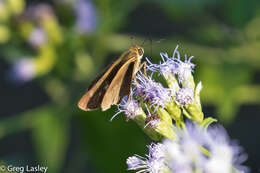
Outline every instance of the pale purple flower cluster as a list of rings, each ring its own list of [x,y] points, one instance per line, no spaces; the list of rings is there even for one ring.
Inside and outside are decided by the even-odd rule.
[[[193,57],[194,56],[189,57],[188,59],[186,55],[185,56],[185,60],[183,61],[181,61],[181,57],[179,52],[178,49],[178,45],[177,45],[173,53],[173,57],[169,57],[167,53],[160,53],[162,60],[163,61],[158,64],[155,64],[151,63],[147,58],[147,61],[149,65],[147,68],[149,70],[154,72],[158,72],[167,78],[168,75],[178,75],[178,77],[180,84],[183,80],[187,80],[187,75],[194,71],[193,70],[195,66],[191,61]]]
[[[142,112],[142,110],[139,104],[139,102],[132,97],[132,91],[131,89],[130,95],[129,97],[125,97],[122,101],[118,106],[118,110],[116,114],[114,115],[113,116],[110,120],[111,122],[118,114],[123,113],[126,115],[126,119],[128,120],[129,119],[134,119],[137,114],[141,114]]]
[[[137,81],[135,84],[135,96],[141,98],[147,111],[146,114],[145,128],[148,124],[151,128],[156,128],[166,136],[171,133],[176,134],[176,138],[172,139],[171,138],[164,140],[162,144],[159,143],[148,146],[149,154],[144,157],[137,155],[127,158],[128,170],[137,170],[137,173],[195,173],[199,172],[204,173],[237,173],[248,172],[247,168],[240,165],[245,161],[247,157],[239,146],[230,142],[229,138],[224,129],[220,126],[213,128],[204,126],[208,120],[204,121],[200,103],[200,93],[202,86],[200,81],[196,86],[192,74],[195,65],[190,62],[193,57],[188,58],[185,55],[185,60],[181,61],[177,46],[174,51],[173,57],[169,58],[167,54],[161,52],[162,61],[159,65],[153,64],[147,59],[148,65],[147,69],[153,72],[157,72],[165,77],[169,88],[164,88],[161,83],[155,82],[152,78],[139,72],[136,77]],[[190,114],[196,117],[198,113],[199,120],[197,125],[186,123],[181,119],[183,126],[176,126],[177,128],[173,126],[166,130],[168,125],[160,123],[167,120],[167,117],[172,105],[167,103],[174,101],[173,107],[180,108],[184,106],[187,107]],[[129,114],[129,112],[122,109],[121,112],[125,112]],[[171,118],[169,123],[172,123]],[[191,115],[191,121],[193,121],[192,117]],[[150,110],[156,110],[153,112]]]
[[[165,156],[166,151],[165,147],[163,144],[159,143],[155,144],[156,143],[152,143],[152,144],[148,146],[149,152],[149,154],[144,157],[137,155],[132,156],[127,159],[128,170],[138,170],[137,173],[158,173],[162,172],[165,167],[165,160],[166,154]]]
[[[150,62],[148,58],[146,58],[146,62],[147,61],[149,65],[147,66],[147,70],[155,72],[159,72],[159,74],[161,74],[166,77],[168,75],[175,75],[177,73],[176,70],[178,68],[178,64],[175,60],[174,62],[174,58],[169,58],[167,53],[160,53],[161,59],[162,57],[162,62],[161,62],[158,64],[154,64]]]
[[[164,88],[161,83],[156,82],[149,76],[145,76],[144,74],[140,73],[138,73],[136,77],[137,78],[137,82],[135,85],[135,92],[136,96],[138,96],[144,99],[144,101],[145,101],[151,104],[151,106],[156,106],[156,110],[159,106],[164,107],[168,102],[172,101],[172,93],[170,89],[168,88]]]
[[[148,70],[154,72],[158,72],[164,76],[167,81],[171,75],[174,79],[177,75],[178,81],[179,82],[173,85],[179,85],[173,88],[172,89],[172,93],[173,93],[177,103],[180,105],[184,106],[188,105],[192,103],[194,99],[194,94],[193,89],[195,88],[191,88],[190,89],[189,84],[193,82],[188,80],[193,79],[191,78],[193,70],[195,66],[192,62],[191,64],[192,55],[189,59],[185,54],[185,60],[181,62],[180,54],[178,50],[178,46],[176,46],[172,57],[168,58],[168,54],[164,53],[161,53],[162,62],[159,63],[161,64],[155,64],[151,63],[147,58],[148,65],[149,64],[147,68]],[[180,86],[184,87],[180,89],[179,90],[175,88],[180,88]]]
[[[163,168],[167,167],[168,172],[175,173],[192,173],[196,172],[211,173],[232,173],[236,171],[239,172],[248,172],[248,168],[244,166],[241,166],[241,163],[245,161],[247,157],[239,146],[230,142],[229,138],[226,133],[223,127],[219,126],[215,128],[211,128],[207,131],[194,125],[188,124],[186,130],[178,131],[178,141],[166,140],[161,144],[159,143],[156,144],[152,143],[149,147],[149,154],[144,158],[140,156],[136,155],[128,158],[127,160],[128,170],[137,170],[137,173],[143,172],[152,173],[161,173]],[[208,155],[202,152],[203,148],[209,153]]]
[[[28,42],[34,47],[38,47],[44,44],[45,42],[46,44],[47,39],[47,35],[45,31],[43,29],[39,28],[35,28],[30,34],[29,39],[28,37]]]
[[[188,59],[186,55],[185,56],[185,60],[183,61],[182,62],[179,58],[177,59],[176,60],[178,64],[178,66],[176,70],[176,74],[178,75],[179,82],[183,84],[187,79],[188,81],[188,76],[192,73],[195,66],[191,61],[193,57],[194,56],[189,57]]]
[[[244,151],[242,147],[238,145],[236,141],[230,141],[230,140],[227,133],[224,128],[225,127],[219,126],[218,126],[214,128],[210,128],[206,134],[205,138],[209,139],[205,141],[204,145],[208,146],[211,156],[207,161],[207,165],[205,168],[206,171],[207,169],[207,173],[228,172],[226,168],[230,168],[230,165],[233,165],[233,167],[242,172],[245,173],[249,172],[249,168],[241,164],[246,161],[248,156],[247,155]]]
[[[8,76],[10,80],[20,83],[23,83],[32,80],[35,76],[35,64],[31,58],[22,58],[14,64],[12,68],[9,72]]]
[[[90,33],[94,31],[96,29],[97,25],[97,14],[96,9],[92,1],[90,0],[77,0],[77,2],[75,8],[77,18],[76,21],[76,26],[78,30],[82,33]]]
[[[232,173],[235,169],[239,170],[243,172],[247,172],[248,170],[246,167],[239,165],[247,159],[247,155],[243,153],[242,148],[235,144],[231,142],[225,130],[222,126],[218,126],[210,128],[206,131],[204,129],[194,126],[196,125],[187,124],[187,131],[179,131],[179,140],[177,143],[182,154],[185,158],[184,157],[186,167],[192,170],[191,173],[195,170],[191,168],[195,165],[197,170],[199,170],[205,173]],[[179,166],[176,162],[179,158],[172,153],[170,156],[172,160],[172,166],[173,172],[179,172],[175,170],[181,169],[183,165]],[[173,141],[167,142],[166,143],[167,148],[170,152],[173,148],[172,145]],[[202,152],[202,147],[209,151],[209,156],[206,157]]]
[[[144,128],[147,128],[145,127],[150,126],[154,128],[158,126],[161,120],[161,119],[158,114],[150,114],[150,112],[146,119]],[[147,108],[148,113],[149,111],[149,109]]]
[[[182,106],[185,106],[190,104],[193,103],[194,99],[194,93],[192,89],[188,88],[181,88],[176,92],[175,99],[176,103]]]
[[[167,88],[163,87],[161,83],[154,81],[151,76],[147,76],[140,72],[136,76],[136,83],[134,84],[135,88],[134,92],[130,94],[131,99],[136,96],[142,98],[146,105],[148,105],[147,110],[149,111],[150,108],[153,107],[155,111],[160,107],[164,108],[167,104],[175,99],[178,105],[185,106],[193,103],[194,99],[194,91],[190,88],[187,87],[176,90],[179,86],[175,88]],[[194,66],[190,61],[192,57],[187,60],[187,57],[184,62],[180,60],[180,54],[178,51],[178,46],[174,49],[173,57],[169,58],[166,53],[161,53],[162,62],[158,65],[156,64],[152,64],[147,58],[148,65],[147,70],[154,72],[158,72],[164,76],[166,79],[168,75],[173,75],[175,78],[175,75],[182,76],[178,78],[180,82],[187,78],[188,74],[192,75],[191,74],[192,70],[193,70]],[[134,115],[136,107],[140,106],[133,102],[138,102],[132,99],[128,101],[125,101],[119,105],[119,110],[117,114],[112,117],[113,118],[118,114],[123,111],[130,119]],[[152,123],[158,121],[158,119],[152,119],[149,124],[152,125]],[[178,83],[175,85],[179,85]]]

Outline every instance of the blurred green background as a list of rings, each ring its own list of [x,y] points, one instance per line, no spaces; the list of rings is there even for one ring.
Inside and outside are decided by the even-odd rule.
[[[192,61],[196,64],[195,73],[195,80],[203,82],[202,99],[204,114],[216,117],[227,128],[231,138],[238,140],[250,157],[246,163],[253,173],[259,171],[260,152],[259,148],[260,142],[260,116],[260,0],[120,0],[0,0],[0,148],[0,160],[7,164],[17,166],[34,165],[49,166],[49,173],[70,172],[104,173],[127,172],[126,158],[136,153],[143,155],[147,152],[145,146],[151,142],[137,125],[131,121],[126,122],[121,114],[110,123],[109,119],[115,114],[116,106],[105,112],[98,111],[86,112],[77,109],[77,103],[93,78],[124,51],[134,44],[141,44],[146,39],[152,39],[153,43],[146,42],[145,49],[145,56],[155,63],[160,61],[159,52],[167,52],[170,56],[178,43],[181,53],[196,56]]]

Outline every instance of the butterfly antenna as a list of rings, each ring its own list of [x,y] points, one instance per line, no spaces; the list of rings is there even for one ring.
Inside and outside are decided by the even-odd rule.
[[[134,36],[130,36],[131,42],[131,46],[134,46],[133,41],[135,38]]]
[[[152,55],[152,47],[153,45],[152,44],[153,42],[151,37],[149,37],[149,39],[151,47],[150,51],[151,57]]]
[[[161,42],[166,40],[166,38],[163,38],[158,40],[157,39],[156,43],[161,43]]]
[[[147,39],[148,38],[145,38],[142,43],[141,46],[143,47]]]

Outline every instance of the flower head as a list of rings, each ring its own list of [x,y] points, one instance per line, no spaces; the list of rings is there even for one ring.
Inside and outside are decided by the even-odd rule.
[[[179,81],[183,84],[184,82],[188,80],[189,77],[193,71],[193,70],[195,66],[191,61],[193,57],[194,56],[189,57],[188,59],[186,55],[185,56],[185,60],[183,61],[179,60],[181,59],[176,59],[176,61],[178,64],[176,71],[176,73],[178,76]]]
[[[156,82],[149,76],[148,77],[140,73],[138,73],[136,77],[137,77],[138,83],[135,84],[136,90],[136,95],[144,99],[144,100],[152,105],[158,106],[164,107],[168,102],[172,100],[172,94],[171,89],[167,88],[164,88],[161,84]]]
[[[167,172],[177,173],[192,173],[196,172],[211,173],[232,173],[234,169],[241,170],[246,172],[249,170],[245,167],[241,166],[241,163],[245,161],[246,157],[239,146],[231,143],[226,133],[223,128],[219,126],[216,128],[210,128],[208,132],[197,126],[187,123],[187,127],[186,130],[177,130],[178,138],[179,139],[175,141],[171,140],[166,140],[162,143],[153,143],[148,146],[149,152],[146,157],[142,157],[137,155],[127,158],[128,170],[137,170],[137,173],[143,172],[152,173],[159,173],[164,171],[162,170],[167,170]]]
[[[192,89],[188,88],[183,88],[179,89],[176,93],[175,98],[175,100],[177,103],[178,104],[182,106],[185,106],[190,104],[193,103],[194,99],[194,93]]]
[[[122,101],[118,106],[118,110],[116,114],[111,118],[111,122],[113,119],[113,118],[117,116],[118,114],[123,112],[126,116],[126,120],[133,119],[135,119],[136,115],[141,114],[142,112],[142,108],[140,106],[138,101],[133,98],[133,94],[132,89],[129,95],[129,97],[124,97]]]
[[[129,157],[128,157],[126,161],[126,162],[128,166],[128,170],[132,170],[145,169],[147,166],[147,160],[144,158],[137,155]]]
[[[247,159],[247,155],[243,152],[243,148],[239,146],[238,145],[238,144],[234,142],[229,140],[229,138],[225,130],[222,126],[216,126],[218,127],[210,128],[206,134],[205,138],[209,140],[204,140],[204,145],[207,146],[208,150],[209,150],[211,155],[207,161],[207,165],[205,165],[205,169],[207,173],[216,173],[218,172],[229,173],[232,168],[233,167],[244,172],[249,172],[248,168],[240,164],[242,164]]]
[[[148,146],[149,152],[149,157],[156,159],[162,159],[166,157],[166,150],[165,146],[161,143],[153,143]]]
[[[174,75],[176,74],[176,70],[178,65],[176,61],[174,61],[174,58],[169,58],[167,53],[160,53],[161,59],[162,57],[162,62],[161,62],[158,64],[154,64],[152,63],[147,59],[148,64],[147,69],[147,70],[155,72],[159,72],[159,74],[161,74],[166,78],[168,78],[169,75]]]
[[[138,170],[137,173],[145,172],[146,173],[162,173],[166,166],[165,165],[165,151],[166,151],[163,144],[157,143],[159,144],[152,143],[152,144],[148,146],[149,152],[149,154],[145,156],[147,157],[142,157],[137,155],[129,157],[127,160],[128,170]]]
[[[35,28],[31,33],[28,39],[29,43],[34,47],[38,47],[45,43],[47,40],[47,36],[44,30],[40,28]]]
[[[151,63],[147,58],[148,65],[147,69],[153,72],[158,72],[163,75],[166,80],[172,79],[168,82],[173,84],[171,88],[179,89],[178,88],[177,84],[175,82],[175,76],[179,77],[178,78],[178,82],[183,86],[181,87],[188,87],[194,89],[194,83],[192,73],[195,66],[191,61],[193,57],[194,56],[192,56],[188,58],[185,54],[185,60],[183,61],[182,62],[180,54],[178,50],[178,46],[177,45],[173,53],[173,56],[169,58],[167,53],[161,53],[162,62],[158,65],[159,64],[155,64]]]
[[[178,49],[178,45],[177,45],[173,53],[173,57],[169,57],[167,53],[160,53],[160,54],[162,61],[160,64],[155,64],[151,63],[147,58],[148,65],[147,69],[154,72],[158,72],[164,76],[171,75],[178,75],[180,81],[185,80],[190,73],[194,71],[193,70],[195,66],[191,61],[193,57],[194,56],[189,57],[188,59],[186,55],[185,56],[185,60],[183,61],[181,61],[181,57],[179,52]]]
[[[90,33],[94,31],[96,29],[97,25],[97,16],[95,7],[91,0],[77,0],[76,6],[75,9],[77,18],[76,22],[76,26],[78,30],[82,33]]]
[[[34,78],[35,74],[35,64],[33,60],[28,58],[23,58],[18,61],[17,61],[9,72],[8,76],[10,80],[20,83],[23,83],[29,81]]]
[[[161,120],[161,119],[158,114],[151,114],[153,115],[148,115],[148,117],[146,119],[145,123],[145,127],[144,128],[148,126],[150,126],[154,128],[156,128],[159,124]],[[148,108],[147,110],[149,110]]]
[[[187,130],[185,131],[183,130],[178,132],[179,141],[175,141],[165,140],[164,143],[167,149],[170,159],[170,169],[174,172],[182,172],[182,169],[186,170],[193,170],[189,172],[194,172],[217,173],[219,172],[224,173],[231,173],[234,167],[241,170],[241,168],[246,171],[245,167],[239,165],[244,161],[245,161],[246,155],[241,152],[243,150],[237,150],[238,146],[231,143],[223,127],[219,126],[215,128],[210,128],[206,131],[194,125],[187,124]],[[209,155],[206,155],[202,152],[203,148],[208,151]],[[237,159],[239,155],[242,159]]]

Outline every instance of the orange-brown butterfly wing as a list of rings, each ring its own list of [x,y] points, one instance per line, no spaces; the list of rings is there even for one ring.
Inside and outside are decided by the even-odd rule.
[[[102,99],[106,91],[113,79],[124,62],[122,62],[122,58],[120,58],[114,62],[111,66],[97,77],[91,84],[88,89],[88,90],[82,97],[78,103],[78,107],[85,111],[97,109],[100,105],[102,101]]]
[[[78,107],[85,111],[97,109],[101,105],[102,110],[106,110],[113,104],[117,104],[121,102],[122,98],[130,93],[131,83],[134,75],[138,70],[139,64],[144,52],[142,47],[136,45],[132,47],[128,50],[123,53],[111,66],[94,80],[88,89],[88,90],[83,96],[78,103]]]
[[[125,63],[118,71],[116,75],[112,81],[103,98],[101,105],[101,107],[103,111],[109,109],[111,106],[112,105],[120,103],[123,97],[127,95],[129,95],[130,91],[131,83],[135,64],[138,62],[137,59],[137,57],[133,57],[126,62]]]

